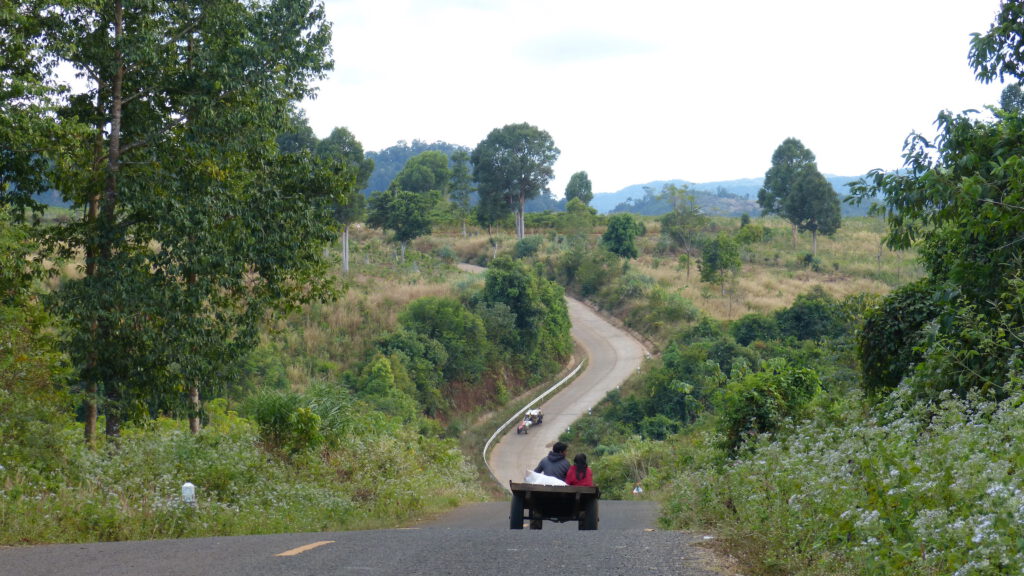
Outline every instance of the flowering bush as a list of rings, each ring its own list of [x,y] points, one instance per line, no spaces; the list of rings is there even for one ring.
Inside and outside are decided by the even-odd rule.
[[[970,576],[1022,573],[1024,561],[1024,484],[1018,472],[1024,460],[1024,392],[1017,392],[1002,402],[946,395],[933,404],[915,402],[909,389],[900,387],[876,413],[851,426],[804,424],[784,439],[758,438],[755,449],[726,464],[690,468],[680,475],[671,490],[665,517],[674,526],[713,526],[734,553],[742,554],[752,565],[789,574],[950,574]]]

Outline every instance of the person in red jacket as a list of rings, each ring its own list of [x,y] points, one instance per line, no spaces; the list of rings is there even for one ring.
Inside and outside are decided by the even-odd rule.
[[[593,482],[592,471],[588,466],[586,454],[577,454],[574,458],[574,463],[567,472],[565,480],[568,485],[589,486],[594,486]]]

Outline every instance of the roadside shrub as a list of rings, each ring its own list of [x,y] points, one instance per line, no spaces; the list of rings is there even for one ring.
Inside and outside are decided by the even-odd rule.
[[[269,449],[295,453],[319,446],[323,439],[320,433],[320,418],[306,406],[304,398],[297,393],[265,389],[261,389],[246,399],[242,407],[243,413],[256,422],[262,439]]]
[[[820,388],[820,379],[813,370],[806,368],[796,368],[780,358],[766,361],[763,371],[748,373],[729,382],[726,387],[721,414],[721,420],[727,449],[734,454],[746,440],[763,434],[776,432],[786,419],[799,416]]]

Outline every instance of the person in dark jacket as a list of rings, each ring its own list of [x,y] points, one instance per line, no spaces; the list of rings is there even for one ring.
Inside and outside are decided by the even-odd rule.
[[[558,478],[560,480],[565,481],[570,464],[566,457],[567,445],[562,442],[556,442],[552,449],[546,457],[542,459],[534,471]]]

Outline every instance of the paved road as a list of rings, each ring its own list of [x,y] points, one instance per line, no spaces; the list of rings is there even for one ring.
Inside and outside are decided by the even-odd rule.
[[[574,523],[559,524],[545,523],[542,530],[508,530],[508,503],[485,503],[466,506],[428,524],[408,529],[214,538],[0,548],[0,576],[185,576],[215,574],[219,576],[274,576],[346,575],[416,576],[463,575],[492,576],[581,573],[590,576],[712,576],[719,573],[709,569],[707,550],[695,545],[701,537],[681,532],[653,530],[656,508],[648,502],[601,502],[601,528],[597,531],[579,531]]]

